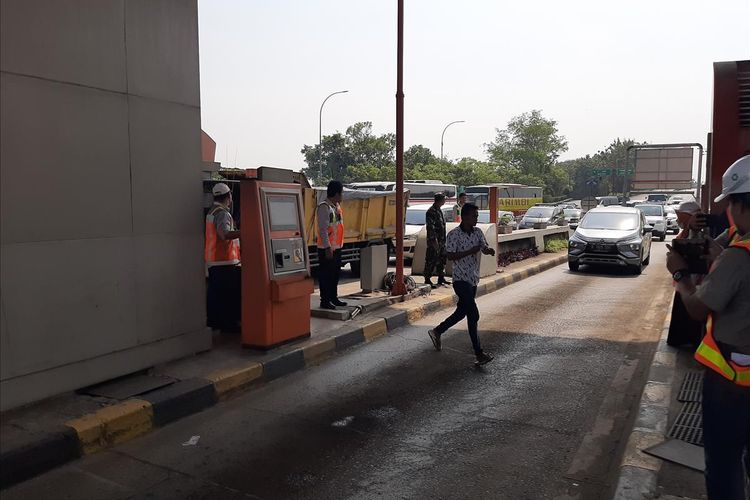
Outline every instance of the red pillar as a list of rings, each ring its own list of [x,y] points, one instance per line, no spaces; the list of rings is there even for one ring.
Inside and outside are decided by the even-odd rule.
[[[739,118],[739,108],[740,81],[738,77],[742,74],[745,78],[750,77],[750,60],[744,61],[718,62],[713,64],[714,72],[714,85],[711,140],[710,151],[710,166],[707,172],[707,180],[711,213],[719,213],[726,208],[726,201],[717,204],[712,200],[721,193],[722,187],[721,179],[724,173],[731,164],[739,158],[750,153],[750,128],[741,126]]]
[[[498,202],[497,187],[490,187],[488,197],[489,195],[489,200],[490,222],[496,224],[497,224],[497,214],[498,210],[497,203]]]
[[[407,292],[404,284],[403,259],[404,212],[403,187],[403,162],[404,140],[403,133],[404,111],[403,76],[403,14],[404,0],[398,0],[397,29],[397,83],[396,106],[396,199],[397,203],[396,212],[397,217],[396,226],[396,270],[395,283],[391,295],[403,295]]]

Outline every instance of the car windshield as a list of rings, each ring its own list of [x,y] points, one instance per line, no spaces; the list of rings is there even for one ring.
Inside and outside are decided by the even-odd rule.
[[[567,218],[568,217],[572,216],[579,217],[581,213],[581,211],[577,209],[564,209],[564,214]]]
[[[490,215],[489,211],[484,210],[480,210],[478,214],[478,223],[489,223],[490,221]]]
[[[553,215],[554,207],[532,207],[526,212],[525,216],[532,218],[549,218]]]
[[[426,225],[426,210],[410,209],[407,208],[406,213],[405,223],[412,225]]]
[[[676,215],[676,212],[674,208],[672,207],[667,206],[666,208],[665,206],[665,212],[669,215]]]
[[[648,195],[647,200],[647,201],[658,202],[666,202],[668,198],[667,195],[660,194],[656,194],[654,195]]]
[[[597,212],[589,212],[584,218],[579,227],[586,229],[591,229],[628,230],[634,230],[638,227],[639,219],[639,215],[631,213]]]
[[[649,216],[663,216],[663,207],[658,205],[638,205],[637,207],[644,215]]]

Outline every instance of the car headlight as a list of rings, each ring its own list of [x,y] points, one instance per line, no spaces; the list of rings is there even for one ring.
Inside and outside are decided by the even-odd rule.
[[[569,249],[576,251],[582,251],[586,248],[586,243],[578,240],[576,239],[570,239],[569,242]]]
[[[639,239],[638,241],[622,242],[617,244],[618,249],[620,252],[632,254],[634,255],[640,252],[642,242]]]

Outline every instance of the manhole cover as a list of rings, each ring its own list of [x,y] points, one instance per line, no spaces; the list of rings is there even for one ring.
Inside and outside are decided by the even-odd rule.
[[[681,385],[677,398],[678,401],[683,402],[702,402],[702,392],[704,371],[689,371],[685,376]]]
[[[695,402],[689,402],[684,404],[669,432],[667,436],[676,439],[699,446],[703,446],[702,411],[702,407],[701,403]]]

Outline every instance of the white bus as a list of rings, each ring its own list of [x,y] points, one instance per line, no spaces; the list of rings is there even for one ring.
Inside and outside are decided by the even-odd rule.
[[[512,211],[516,215],[522,214],[531,207],[543,202],[543,188],[535,186],[531,186],[509,183],[499,183],[495,184],[471,186],[465,188],[468,200],[476,205],[481,209],[489,209],[489,193],[490,187],[496,187],[498,195],[498,210]]]
[[[410,201],[419,202],[433,202],[435,194],[442,192],[446,197],[446,201],[454,203],[457,199],[457,186],[453,184],[445,184],[438,181],[406,180],[404,183],[404,188],[410,191],[409,197]],[[352,189],[374,191],[395,191],[395,181],[370,181],[366,182],[357,182],[348,184],[347,187]]]

